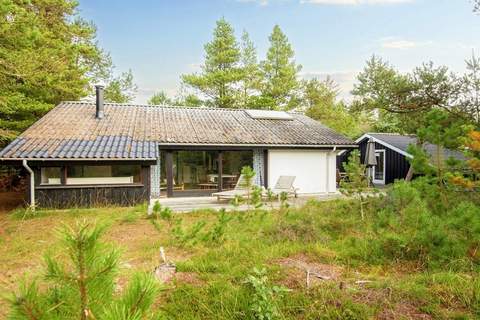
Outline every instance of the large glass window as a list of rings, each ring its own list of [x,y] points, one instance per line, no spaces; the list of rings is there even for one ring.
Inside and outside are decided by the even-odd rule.
[[[173,196],[183,196],[208,195],[219,190],[219,178],[218,151],[173,151]],[[234,188],[240,176],[242,167],[247,166],[253,167],[253,151],[223,151],[222,156],[223,161],[222,180],[223,190],[229,190]],[[166,167],[166,152],[161,152],[161,181],[160,188],[163,193],[167,190]]]
[[[218,177],[218,153],[214,151],[179,151],[173,153],[174,190],[214,190],[218,189],[218,183],[215,178]]]
[[[241,173],[241,171],[244,166],[248,166],[253,167],[253,151],[227,151],[223,153],[223,175],[222,173],[223,181],[223,189],[226,190],[233,189],[235,186]]]
[[[42,167],[41,170],[41,184],[44,185],[57,185],[61,184],[61,171],[62,173],[61,167]]]
[[[110,166],[102,165],[75,165],[67,167],[67,178],[66,183],[70,185],[91,184],[122,184],[141,183],[141,165],[114,165]]]

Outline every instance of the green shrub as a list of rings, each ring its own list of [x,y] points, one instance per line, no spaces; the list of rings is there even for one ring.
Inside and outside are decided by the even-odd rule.
[[[254,268],[253,273],[248,276],[246,281],[250,286],[252,290],[252,294],[251,309],[253,312],[255,319],[262,320],[270,320],[277,319],[281,316],[275,300],[289,290],[286,288],[269,284],[265,269],[260,269]]]

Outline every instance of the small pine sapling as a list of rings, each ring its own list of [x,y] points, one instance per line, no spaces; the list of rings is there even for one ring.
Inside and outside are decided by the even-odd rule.
[[[352,196],[357,199],[358,199],[359,203],[362,220],[364,219],[364,214],[365,194],[369,189],[369,182],[365,174],[366,166],[360,163],[360,154],[358,150],[353,150],[350,155],[348,161],[344,166],[347,175],[347,179],[341,182],[340,187],[341,187],[340,191],[344,194],[348,196]]]
[[[270,206],[270,209],[273,210],[274,208],[274,201],[278,200],[278,197],[269,187],[266,192],[266,199]]]
[[[246,200],[240,195],[236,194],[232,200],[231,198],[230,204],[236,209],[234,210],[238,210],[239,206]]]
[[[256,174],[254,170],[249,166],[244,166],[241,171],[241,173],[244,179],[244,186],[247,192],[247,199],[246,199],[248,207],[248,210],[250,210],[251,194],[251,189],[253,184],[253,180]]]
[[[15,319],[77,319],[81,320],[94,319],[106,320],[115,319],[146,319],[158,289],[157,284],[151,276],[144,274],[138,274],[134,276],[121,296],[117,298],[115,292],[115,279],[117,274],[119,259],[118,250],[100,241],[100,237],[104,234],[105,228],[86,222],[79,222],[74,228],[64,227],[60,233],[63,241],[64,255],[58,258],[46,255],[46,268],[44,276],[46,283],[42,285],[41,291],[35,282],[30,284],[22,283],[17,293],[9,300],[11,305],[10,318]]]
[[[283,211],[289,208],[290,204],[288,202],[288,193],[284,191],[279,194],[280,205],[280,209]]]
[[[217,222],[213,225],[212,229],[205,234],[204,239],[204,240],[209,242],[218,243],[223,240],[225,239],[226,227],[227,229],[228,224],[232,219],[232,217],[228,215],[227,214],[225,209],[221,209],[218,214],[217,217]]]
[[[253,205],[255,209],[257,209],[261,208],[264,204],[262,200],[263,190],[261,187],[257,186],[252,186],[251,200],[251,204]]]
[[[154,204],[152,209],[152,213],[151,217],[153,214],[154,218],[157,217],[162,208],[162,207],[159,201],[157,200]]]
[[[198,239],[199,234],[205,226],[206,222],[202,220],[195,223],[195,224],[186,230],[183,226],[183,221],[180,217],[174,221],[174,225],[171,229],[171,232],[178,246],[185,246],[196,243]]]

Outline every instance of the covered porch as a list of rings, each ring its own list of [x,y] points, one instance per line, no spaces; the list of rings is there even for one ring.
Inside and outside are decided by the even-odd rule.
[[[240,176],[242,168],[247,165],[251,167],[256,171],[255,184],[267,187],[266,170],[266,163],[268,163],[268,153],[266,149],[239,148],[205,147],[185,147],[167,148],[160,146],[158,161],[151,169],[151,199],[176,198],[188,198],[209,197],[212,193],[230,190],[234,188]]]

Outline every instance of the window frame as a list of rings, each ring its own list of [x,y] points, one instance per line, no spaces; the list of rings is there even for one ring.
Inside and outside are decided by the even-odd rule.
[[[82,163],[71,163],[73,164],[49,165],[43,166],[39,166],[39,180],[38,187],[43,188],[71,188],[94,187],[113,187],[144,186],[144,169],[145,165],[137,163],[100,163],[96,164]],[[117,166],[121,166],[124,165],[139,166],[139,178],[137,182],[122,183],[110,182],[106,181],[97,183],[80,183],[68,184],[68,176],[67,171],[69,167],[76,166],[108,166],[112,167]],[[60,184],[52,184],[42,183],[42,175],[44,168],[53,168],[51,167],[60,168],[61,173],[60,178]],[[100,179],[103,177],[97,177]]]
[[[62,166],[44,166],[40,167],[40,181],[39,185],[42,186],[59,186],[63,185],[64,179],[64,167]],[[43,182],[44,174],[44,170],[46,169],[50,169],[52,168],[57,168],[60,170],[59,183],[45,183]]]

